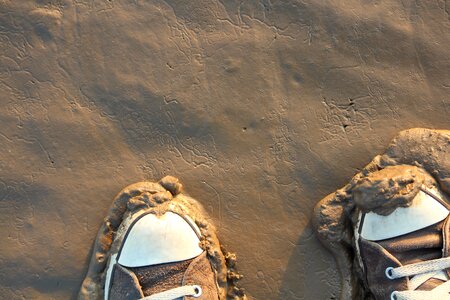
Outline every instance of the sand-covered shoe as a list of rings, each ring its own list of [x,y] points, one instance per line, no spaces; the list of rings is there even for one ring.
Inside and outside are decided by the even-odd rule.
[[[450,230],[449,203],[445,196],[438,188],[434,179],[420,168],[409,166],[396,166],[375,172],[359,181],[353,190],[354,198],[357,209],[354,235],[357,260],[362,271],[364,283],[376,299],[420,300],[429,299],[450,299],[450,259],[449,255],[450,247]]]
[[[235,285],[240,276],[234,271],[235,255],[225,252],[221,248],[213,226],[207,220],[205,212],[197,202],[181,192],[182,186],[175,177],[164,177],[159,183],[142,182],[131,185],[121,191],[115,199],[108,216],[98,234],[88,272],[79,294],[79,299],[103,299],[107,300],[124,299],[158,299],[162,300],[177,299],[246,299],[244,292]]]
[[[357,300],[388,299],[394,290],[401,291],[400,287],[388,286],[388,282],[393,284],[399,280],[385,281],[385,265],[376,271],[368,268],[378,266],[376,258],[363,270],[366,261],[371,260],[360,247],[361,239],[355,236],[362,227],[369,228],[369,221],[361,215],[373,211],[382,218],[391,214],[398,208],[413,207],[413,200],[422,188],[432,192],[446,204],[450,196],[450,131],[414,128],[399,132],[391,142],[383,154],[375,156],[370,163],[364,167],[344,186],[320,200],[315,206],[312,220],[312,224],[317,237],[335,258],[341,281],[340,300],[350,299]],[[446,250],[442,255],[441,251],[447,249],[447,241],[448,227],[439,228],[443,223],[434,219],[434,213],[425,213],[432,207],[439,207],[427,197],[425,208],[420,210],[423,214],[414,216],[414,210],[408,210],[407,217],[415,219],[416,228],[411,227],[403,221],[386,229],[386,225],[391,218],[385,218],[386,222],[372,222],[378,233],[397,232],[398,236],[386,237],[385,241],[377,237],[372,237],[373,241],[365,240],[375,248],[383,247],[382,255],[376,257],[394,257],[403,265],[411,264],[421,260],[427,260],[421,253],[432,252],[434,258],[448,257]],[[430,226],[437,226],[433,239],[423,238],[412,240],[408,247],[414,246],[419,250],[409,252],[415,258],[408,261],[403,258],[406,254],[407,247],[397,249],[391,248],[383,242],[395,238],[406,241],[415,233],[420,235],[422,229],[431,228]],[[387,291],[383,296],[373,297],[377,292],[376,283],[379,283],[379,291]],[[415,177],[409,176],[421,171],[425,176],[419,175]],[[411,282],[412,275],[401,279]],[[437,240],[439,231],[445,239]],[[421,229],[428,222],[435,224]],[[426,285],[416,288],[421,291]],[[432,244],[423,245],[426,240]],[[441,213],[445,214],[445,210],[438,209]],[[378,274],[379,278],[369,278]]]

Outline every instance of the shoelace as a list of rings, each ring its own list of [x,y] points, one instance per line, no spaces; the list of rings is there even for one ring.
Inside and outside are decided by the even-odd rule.
[[[202,294],[202,290],[200,286],[196,285],[185,285],[187,286],[183,286],[176,288],[175,288],[162,292],[155,294],[139,299],[140,300],[173,300],[182,297],[187,296],[191,296],[196,298],[200,296]]]
[[[411,300],[450,299],[450,280],[449,280],[430,291],[417,291],[416,289],[426,281],[446,269],[450,267],[450,257],[446,257],[407,265],[395,268],[389,266],[385,272],[388,279],[395,279],[413,276],[410,281],[409,290],[407,291],[396,291],[392,292],[391,297],[392,300]]]

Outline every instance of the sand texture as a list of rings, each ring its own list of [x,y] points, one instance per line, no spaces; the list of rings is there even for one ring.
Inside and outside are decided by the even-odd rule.
[[[240,282],[249,296],[258,299],[336,299],[340,293],[339,273],[332,256],[314,236],[311,221],[314,204],[343,185],[376,155],[383,152],[391,140],[400,130],[416,127],[450,129],[450,61],[449,4],[444,1],[345,0],[333,1],[247,1],[41,0],[0,0],[0,237],[0,299],[75,299],[87,270],[94,240],[115,195],[129,184],[145,180],[156,181],[168,174],[179,178],[188,194],[202,203],[217,228],[219,238],[228,251],[237,253],[238,269],[245,276]]]

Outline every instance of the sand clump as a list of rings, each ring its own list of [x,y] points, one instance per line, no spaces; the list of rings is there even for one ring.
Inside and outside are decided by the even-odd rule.
[[[376,172],[370,174],[366,177],[361,178],[352,190],[354,203],[364,212],[371,211],[381,215],[388,215],[398,207],[405,207],[409,206],[425,181],[427,176],[424,170],[414,166],[402,165],[398,166],[390,166]]]

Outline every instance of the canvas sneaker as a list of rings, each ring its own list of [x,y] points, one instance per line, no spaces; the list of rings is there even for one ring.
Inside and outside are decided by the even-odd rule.
[[[450,259],[449,255],[450,247],[450,231],[449,202],[445,195],[441,192],[432,178],[428,176],[425,180],[416,180],[401,182],[405,189],[397,188],[397,199],[405,198],[402,192],[413,194],[408,203],[397,203],[396,207],[388,207],[378,210],[374,207],[368,209],[364,203],[357,208],[354,223],[354,243],[356,258],[364,284],[376,299],[409,299],[413,300],[424,299],[450,299]],[[388,194],[386,186],[369,195],[374,198]],[[372,201],[363,193],[355,196],[355,201],[358,206],[358,198]],[[398,181],[386,179],[387,186],[399,186]],[[391,199],[396,198],[390,195]]]
[[[112,300],[125,299],[136,300],[140,299],[153,300],[194,299],[225,299],[227,295],[234,294],[234,299],[245,299],[244,292],[235,285],[240,276],[229,278],[234,265],[234,256],[222,252],[213,226],[207,220],[203,208],[193,199],[181,193],[181,186],[176,178],[166,176],[159,183],[143,182],[132,185],[124,189],[117,197],[105,222],[105,227],[100,230],[94,250],[93,260],[80,292],[80,299],[97,299]]]

